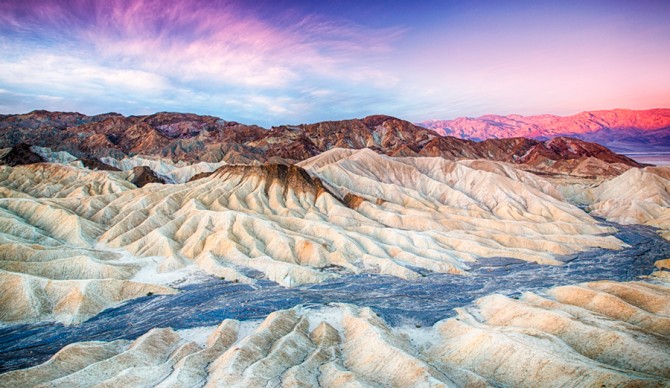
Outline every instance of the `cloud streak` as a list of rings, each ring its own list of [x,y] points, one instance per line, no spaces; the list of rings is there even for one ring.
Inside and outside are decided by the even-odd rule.
[[[89,113],[117,110],[130,115],[168,109],[217,115],[227,119],[268,125],[355,117],[382,112],[413,120],[493,113],[572,113],[584,109],[623,107],[637,108],[670,105],[670,81],[659,79],[670,64],[670,29],[660,16],[666,8],[649,3],[650,10],[617,1],[555,4],[538,3],[529,8],[485,0],[480,4],[430,1],[411,7],[381,1],[359,2],[342,0],[335,4],[297,0],[278,0],[270,2],[183,0],[0,0],[0,87],[3,91],[0,113],[16,113],[33,104],[33,108],[71,109]]]
[[[75,43],[80,47],[94,47],[95,51],[87,52],[104,61],[170,76],[183,81],[201,80],[223,84],[265,87],[281,87],[311,75],[350,78],[355,81],[368,74],[383,78],[382,71],[373,71],[352,61],[363,55],[372,56],[377,52],[388,52],[390,42],[401,34],[401,29],[370,30],[350,24],[340,24],[310,14],[293,20],[285,20],[282,26],[256,18],[234,3],[199,1],[112,0],[92,4],[89,8],[76,1],[52,3],[30,2],[5,15],[3,19],[17,31],[31,32],[45,39],[54,35],[71,45]],[[76,14],[71,9],[80,9]]]
[[[266,108],[273,117],[280,113],[296,117],[311,111],[310,103],[286,104],[301,95],[300,89],[309,84],[326,90],[332,84],[351,84],[367,82],[380,88],[398,81],[393,75],[357,61],[364,55],[372,61],[378,53],[388,52],[392,41],[402,35],[402,30],[395,28],[375,30],[348,23],[340,23],[313,15],[280,15],[274,20],[262,20],[237,3],[200,1],[114,0],[103,2],[69,1],[43,2],[29,1],[12,4],[0,18],[6,51],[16,53],[0,61],[0,86],[32,91],[43,88],[69,95],[77,93],[97,98],[127,94],[136,99],[154,97],[158,94],[180,96],[185,89],[193,94],[228,95],[232,108],[247,107],[247,116]],[[183,101],[184,109],[192,108],[188,101]],[[276,99],[277,103],[269,104],[267,99]]]

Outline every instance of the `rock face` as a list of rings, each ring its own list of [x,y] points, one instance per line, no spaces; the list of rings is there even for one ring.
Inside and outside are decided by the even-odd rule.
[[[91,171],[80,167],[46,164],[0,168],[0,239],[2,243],[0,265],[20,287],[44,289],[49,300],[57,300],[66,292],[43,281],[100,280],[111,279],[142,282],[178,271],[200,271],[230,280],[253,283],[243,268],[257,270],[270,280],[286,286],[320,282],[340,275],[324,269],[335,266],[348,273],[372,272],[410,279],[421,277],[418,268],[436,272],[466,274],[470,262],[489,257],[506,257],[546,264],[562,264],[555,257],[595,248],[620,249],[623,242],[605,234],[612,232],[578,208],[563,201],[560,193],[538,176],[514,169],[511,165],[487,161],[452,162],[441,158],[393,158],[368,150],[335,149],[293,166],[272,164],[253,166],[225,165],[203,178],[185,184],[151,185],[139,189],[128,181],[134,172]],[[52,318],[73,323],[85,315],[70,319],[46,302],[42,310],[19,309],[12,322]],[[138,287],[136,293],[123,293],[117,301],[146,292],[170,292]],[[71,281],[61,286],[73,293],[82,285]],[[84,303],[93,295],[78,291],[76,299]],[[10,287],[3,296],[12,303]],[[43,277],[38,283],[27,275]],[[155,271],[157,275],[146,277],[147,272]],[[137,281],[138,273],[146,274]]]
[[[76,113],[36,111],[27,114],[3,116],[0,122],[0,147],[9,147],[23,141],[35,145],[48,147],[69,152],[78,157],[98,158],[107,157],[121,158],[137,154],[167,157],[175,160],[204,161],[217,162],[223,159],[238,162],[249,162],[255,160],[258,152],[243,145],[244,141],[251,141],[266,134],[267,130],[254,126],[247,126],[232,122],[227,122],[214,117],[175,113],[159,113],[148,116],[133,116],[127,117],[114,113],[91,116],[87,116]]]
[[[511,115],[507,116],[487,115],[476,118],[459,118],[452,120],[430,120],[419,123],[425,127],[431,129],[442,135],[474,140],[497,139],[519,137],[546,139],[569,136],[605,145],[620,152],[639,150],[670,150],[670,109],[657,109],[637,111],[633,110],[617,109],[613,110],[583,112],[576,115],[564,117],[550,115],[528,116]]]
[[[667,339],[668,321],[668,284],[598,282],[559,287],[549,290],[547,297],[525,292],[517,301],[497,294],[478,300],[476,308],[460,310],[458,317],[438,323],[435,328],[441,335],[440,346],[433,346],[430,352],[433,357],[447,364],[455,365],[500,385],[519,386],[569,385],[575,386],[624,385],[665,385],[670,377],[669,351]]]
[[[143,187],[148,184],[153,183],[165,184],[165,180],[157,175],[153,170],[146,166],[137,166],[133,167],[130,179],[130,181],[138,187]]]
[[[5,166],[0,166],[0,190],[3,194],[1,198],[5,199],[26,197],[35,199],[88,197],[93,196],[103,196],[117,194],[134,189],[136,187],[126,180],[122,173],[112,173],[105,171],[93,171],[79,167],[48,163],[42,163],[33,165],[11,167]]]
[[[36,153],[32,151],[30,146],[24,143],[20,143],[14,147],[0,159],[0,162],[7,165],[12,166],[41,163],[45,161],[41,156]]]
[[[440,387],[463,386],[665,386],[670,380],[670,344],[667,339],[670,332],[670,287],[664,281],[619,283],[606,281],[552,288],[545,296],[525,292],[518,300],[492,294],[459,311],[457,317],[441,321],[430,328],[391,328],[370,309],[349,305],[337,305],[319,310],[298,307],[273,313],[261,323],[249,328],[249,324],[227,319],[213,329],[205,341],[192,342],[185,332],[176,332],[168,328],[152,330],[134,341],[87,342],[68,345],[41,366],[0,374],[0,384],[4,386],[71,385],[186,387],[197,386],[331,386],[433,386]]]
[[[0,270],[0,321],[7,323],[30,322],[45,320],[59,321],[67,324],[78,323],[96,315],[105,309],[127,300],[154,294],[169,294],[177,292],[168,287],[140,283],[125,280],[138,269],[131,266],[120,266],[99,264],[94,260],[95,253],[66,257],[50,252],[53,259],[46,263],[39,263],[40,255],[34,254],[24,262],[7,263],[3,261],[3,268],[8,271]],[[39,276],[28,275],[24,273],[34,273]],[[58,268],[66,265],[66,269]]]
[[[251,177],[255,179],[259,178],[265,183],[263,190],[266,195],[269,193],[273,185],[277,185],[283,187],[282,196],[285,198],[291,190],[293,195],[308,195],[313,196],[316,201],[322,193],[327,193],[332,194],[324,186],[319,178],[310,176],[307,171],[296,165],[269,164],[257,166],[231,165],[223,166],[218,169],[210,176],[214,179],[221,177],[234,176],[240,176],[244,179]]]
[[[586,160],[596,160],[601,163],[591,163],[592,170],[600,174],[618,173],[630,167],[641,167],[636,162],[600,146],[574,139],[558,139],[548,142],[529,139],[502,139],[479,142],[441,136],[432,131],[393,117],[379,115],[358,119],[274,127],[270,130],[224,121],[214,117],[175,113],[159,113],[154,115],[125,117],[115,114],[88,117],[77,114],[40,112],[5,116],[0,121],[0,147],[10,147],[22,141],[69,152],[78,157],[123,159],[128,156],[138,155],[166,158],[176,161],[243,164],[258,163],[288,163],[304,160],[335,148],[359,149],[368,148],[390,156],[438,156],[449,160],[464,159],[486,159],[514,163],[530,170],[548,173],[569,173]],[[618,165],[613,169],[607,169],[612,164]]]
[[[96,159],[84,158],[80,158],[82,159],[78,159],[82,164],[85,167],[91,170],[114,171],[122,171],[118,168],[110,165]]]

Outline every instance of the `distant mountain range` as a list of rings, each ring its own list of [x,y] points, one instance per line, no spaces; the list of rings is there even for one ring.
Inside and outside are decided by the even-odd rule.
[[[394,117],[379,115],[356,119],[277,127],[269,129],[227,121],[215,117],[178,113],[159,113],[151,115],[126,117],[116,113],[88,116],[77,113],[35,111],[27,114],[0,116],[0,148],[14,147],[22,143],[68,152],[80,158],[96,158],[111,157],[119,159],[129,156],[138,155],[166,158],[173,160],[238,163],[274,163],[289,164],[304,160],[335,148],[356,149],[369,148],[379,153],[391,156],[417,156],[440,157],[450,160],[465,159],[485,159],[517,164],[523,168],[544,173],[574,173],[578,175],[617,175],[631,166],[640,167],[638,163],[597,144],[566,138],[558,138],[547,141],[522,138],[489,140],[480,142],[445,136]]]
[[[552,115],[524,116],[516,115],[501,116],[497,115],[486,115],[476,118],[463,117],[452,120],[428,120],[417,124],[433,130],[442,135],[454,136],[463,139],[477,140],[521,137],[545,140],[550,138],[567,136],[601,144],[618,152],[670,151],[670,109],[631,110],[623,109],[592,111],[564,117]]]

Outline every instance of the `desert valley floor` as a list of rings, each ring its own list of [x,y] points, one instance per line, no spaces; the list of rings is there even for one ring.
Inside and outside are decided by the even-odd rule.
[[[152,151],[119,156],[116,149],[89,157],[75,156],[63,149],[23,145],[0,149],[0,348],[0,386],[538,386],[669,386],[670,374],[670,167],[643,165],[594,144],[563,138],[544,142],[523,140],[475,143],[441,137],[392,118],[376,117],[357,122],[371,148],[307,143],[306,136],[322,127],[281,128],[292,143],[281,144],[264,134],[236,147],[202,149],[203,159],[174,161],[172,157],[197,151],[197,136],[213,136],[214,129],[185,136],[180,126],[158,126],[162,134],[135,138],[133,126],[117,138]]]

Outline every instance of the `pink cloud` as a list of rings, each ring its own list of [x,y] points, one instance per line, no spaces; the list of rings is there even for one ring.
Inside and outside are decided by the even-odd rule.
[[[71,54],[94,56],[115,66],[156,73],[180,82],[204,82],[211,85],[227,85],[243,87],[281,88],[309,77],[316,77],[357,83],[368,74],[374,79],[388,79],[392,76],[359,63],[362,56],[372,57],[390,50],[392,42],[403,33],[400,29],[370,29],[340,20],[330,20],[321,16],[285,13],[272,20],[261,19],[245,3],[237,2],[136,0],[113,0],[94,2],[76,0],[51,2],[27,0],[10,4],[0,16],[0,21],[13,30],[41,36],[53,46],[57,40],[76,50]],[[88,47],[93,47],[95,52],[86,52]]]
[[[114,0],[95,8],[90,20],[77,27],[79,39],[96,47],[96,54],[105,59],[186,82],[199,81],[250,87],[283,87],[306,77],[315,76],[347,80],[351,82],[359,81],[362,74],[370,73],[375,78],[387,78],[378,70],[372,71],[356,63],[362,53],[369,55],[388,51],[391,42],[401,34],[400,30],[376,31],[345,23],[339,23],[314,16],[307,16],[279,25],[255,17],[239,5],[202,2],[139,0]],[[57,14],[60,10],[52,8],[51,13]],[[68,11],[61,10],[63,16]]]

